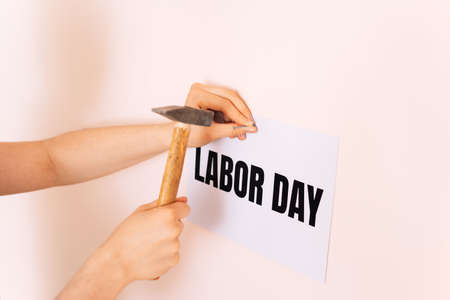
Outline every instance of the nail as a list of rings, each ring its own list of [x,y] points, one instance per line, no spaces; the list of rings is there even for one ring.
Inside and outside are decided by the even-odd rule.
[[[238,126],[233,126],[233,130],[242,129],[244,129],[249,132],[255,132],[257,131],[257,127],[255,126],[250,126],[240,125]]]
[[[255,121],[250,120],[245,124],[248,126],[253,126],[254,122]]]

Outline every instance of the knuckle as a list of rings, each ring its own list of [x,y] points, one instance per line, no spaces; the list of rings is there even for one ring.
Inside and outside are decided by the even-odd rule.
[[[236,90],[230,89],[229,91],[229,95],[232,97],[238,97],[239,95],[237,91]]]
[[[180,221],[178,223],[179,234],[181,234],[184,228],[184,224]]]
[[[195,83],[191,85],[189,94],[192,95],[190,96],[196,95],[202,90],[201,87],[202,86],[198,83]]]
[[[179,252],[181,244],[180,246],[180,242],[179,239],[175,239],[177,240],[174,240],[173,245],[173,253],[176,254]]]
[[[140,211],[145,210],[148,205],[149,204],[143,204],[139,206],[138,206],[135,211]]]
[[[199,82],[195,82],[191,85],[191,89],[199,88],[201,85]]]
[[[179,262],[179,253],[175,253],[172,257],[170,261],[170,264],[172,267],[178,264]]]
[[[175,232],[175,237],[179,237],[177,236],[181,235],[183,228],[182,226],[178,225],[176,227],[175,225],[174,234]]]
[[[186,99],[186,105],[194,107],[196,106],[199,100],[199,95],[201,90],[200,85],[199,83],[193,83],[190,88]]]
[[[168,230],[168,236],[170,239],[174,239],[178,237],[181,233],[181,228],[179,226],[175,225],[173,226],[171,226]]]

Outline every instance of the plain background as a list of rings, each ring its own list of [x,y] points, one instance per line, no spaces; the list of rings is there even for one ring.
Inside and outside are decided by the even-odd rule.
[[[182,1],[2,0],[0,4],[0,140],[7,141],[42,139],[71,130],[95,126],[152,122],[159,119],[149,111],[152,106],[183,103],[190,84],[195,81],[223,84],[237,89],[256,114],[341,137],[327,282],[322,284],[281,266],[197,226],[188,225],[183,233],[181,263],[157,282],[137,282],[126,288],[118,299],[448,299],[450,189],[449,167],[450,134],[448,117],[450,94],[450,2],[446,0],[314,1],[208,1],[186,0]],[[165,159],[164,155],[107,177],[83,184],[0,198],[0,300],[52,299],[86,258],[109,234],[118,223],[138,206],[157,197]]]

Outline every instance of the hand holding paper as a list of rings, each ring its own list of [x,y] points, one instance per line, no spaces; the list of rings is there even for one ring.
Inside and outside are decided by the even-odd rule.
[[[222,112],[224,116],[226,124],[222,124],[214,122],[211,127],[207,127],[192,126],[188,147],[199,147],[221,138],[226,137],[232,138],[237,137],[241,140],[246,140],[246,133],[253,133],[257,131],[255,123],[250,110],[244,101],[236,91],[222,87],[196,83],[191,86],[185,105],[195,108],[205,109],[209,109]]]

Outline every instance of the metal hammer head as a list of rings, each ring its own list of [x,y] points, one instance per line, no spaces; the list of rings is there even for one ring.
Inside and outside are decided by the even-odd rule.
[[[209,110],[197,109],[191,107],[183,106],[166,106],[164,107],[153,108],[152,111],[161,115],[171,120],[178,122],[195,125],[204,126],[210,126],[214,118],[214,112]]]

